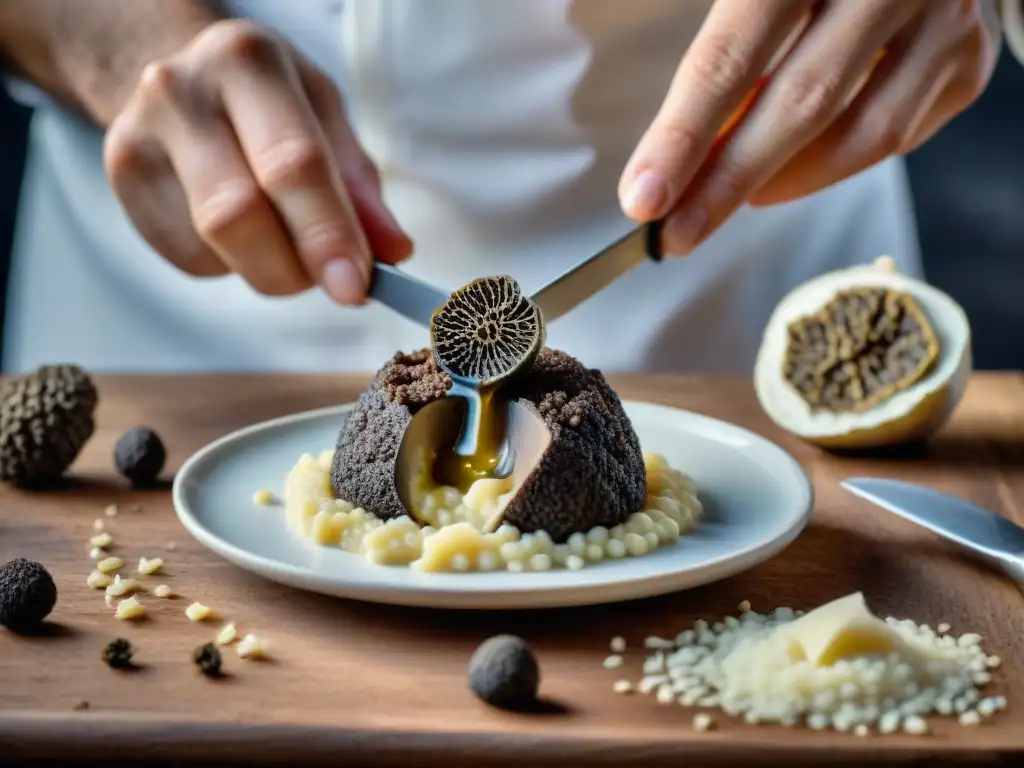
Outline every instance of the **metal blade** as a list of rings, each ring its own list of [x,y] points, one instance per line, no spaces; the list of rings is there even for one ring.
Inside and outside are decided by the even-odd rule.
[[[1024,528],[1000,516],[976,506],[962,499],[911,483],[879,478],[858,477],[842,481],[841,485],[854,494],[978,553],[1003,561],[1010,560],[1018,561],[1024,550]]]
[[[601,290],[648,258],[660,261],[660,222],[652,222],[640,226],[607,248],[575,266],[530,297],[539,305],[545,324],[550,323]]]
[[[429,329],[434,311],[449,299],[450,294],[406,274],[393,266],[375,263],[369,297],[389,307],[400,314]]]

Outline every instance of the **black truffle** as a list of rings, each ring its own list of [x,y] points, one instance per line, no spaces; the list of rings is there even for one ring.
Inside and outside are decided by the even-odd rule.
[[[644,507],[647,488],[646,470],[639,440],[619,398],[598,370],[588,369],[564,352],[544,348],[528,371],[507,385],[508,395],[542,416],[553,438],[545,455],[504,510],[504,521],[524,532],[544,530],[558,543],[573,534],[599,525],[613,528]],[[334,493],[385,520],[406,515],[393,483],[393,469],[404,431],[418,409],[445,396],[452,381],[436,364],[429,349],[409,354],[398,353],[380,371],[360,397],[338,438],[331,474]]]
[[[221,674],[222,657],[218,648],[213,643],[207,643],[196,648],[193,653],[193,661],[205,675],[212,677],[217,677]]]
[[[11,379],[0,385],[0,481],[20,487],[45,487],[57,481],[77,457],[82,448],[95,431],[93,416],[98,400],[98,394],[94,384],[86,372],[76,365],[46,365],[31,373]]]
[[[498,635],[485,640],[476,650],[470,659],[468,679],[471,690],[483,701],[493,706],[508,709],[521,709],[536,702],[540,679],[539,666],[531,649],[521,638],[510,635]]]
[[[119,473],[129,480],[134,487],[148,487],[153,485],[163,468],[166,460],[166,452],[164,444],[155,431],[147,427],[136,427],[125,433],[117,442],[114,453],[115,464]]]
[[[101,655],[102,659],[111,667],[117,669],[126,669],[132,666],[132,659],[134,650],[130,643],[127,639],[119,638],[111,642],[105,646]]]
[[[50,574],[44,566],[39,563],[22,558],[16,558],[0,567],[0,624],[17,633],[27,633],[36,630],[50,613],[55,605],[57,598],[57,588]]]

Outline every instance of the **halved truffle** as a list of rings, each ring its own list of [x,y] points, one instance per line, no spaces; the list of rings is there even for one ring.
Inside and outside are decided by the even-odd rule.
[[[575,532],[617,525],[642,508],[646,497],[646,472],[639,440],[617,394],[610,388],[600,371],[589,369],[565,352],[544,348],[528,371],[506,385],[507,396],[539,415],[551,433],[551,442],[531,474],[526,478],[504,510],[503,521],[526,533],[544,529],[555,541],[563,541]],[[338,438],[331,474],[335,494],[386,520],[407,514],[395,487],[393,473],[402,438],[413,416],[423,407],[446,396],[452,381],[436,364],[429,348],[409,354],[398,353],[382,368],[359,399]]]

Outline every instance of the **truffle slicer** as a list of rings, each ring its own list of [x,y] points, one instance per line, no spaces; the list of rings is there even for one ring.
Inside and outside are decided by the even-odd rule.
[[[394,483],[399,499],[412,518],[416,520],[415,503],[417,491],[425,476],[430,474],[437,455],[444,450],[450,450],[459,439],[467,419],[468,401],[460,397],[446,397],[426,405],[414,415],[403,436],[395,462]],[[552,435],[541,416],[531,408],[517,401],[506,401],[504,405],[508,409],[505,433],[501,451],[502,461],[497,474],[508,478],[510,472],[512,484],[509,498],[514,498],[546,453],[551,443]],[[484,530],[493,531],[500,525],[503,514],[503,507],[488,522]]]

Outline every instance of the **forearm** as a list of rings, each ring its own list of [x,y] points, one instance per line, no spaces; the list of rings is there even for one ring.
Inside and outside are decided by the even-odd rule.
[[[129,96],[146,64],[181,48],[208,25],[227,16],[220,0],[0,0],[0,57],[7,68],[41,87],[63,102],[81,111],[102,126],[108,125]]]

